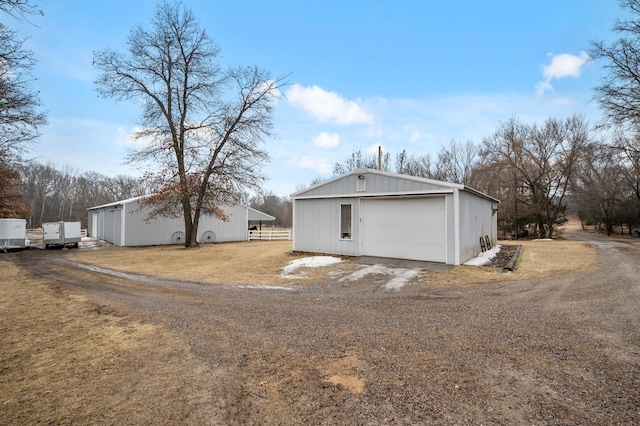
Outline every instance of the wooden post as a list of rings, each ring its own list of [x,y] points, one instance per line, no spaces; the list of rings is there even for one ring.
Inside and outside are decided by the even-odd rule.
[[[381,164],[382,164],[381,160],[382,154],[382,149],[380,144],[378,147],[378,170],[381,170]]]

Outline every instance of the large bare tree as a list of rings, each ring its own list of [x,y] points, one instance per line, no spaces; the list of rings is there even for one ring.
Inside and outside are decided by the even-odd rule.
[[[26,20],[27,16],[39,12],[29,0],[0,0],[0,16],[3,20],[0,24],[0,217],[25,217],[29,213],[21,199],[18,188],[20,176],[16,168],[19,159],[29,145],[38,135],[38,128],[46,123],[46,118],[43,112],[39,111],[40,105],[38,94],[31,88],[32,70],[35,64],[35,59],[32,53],[23,47],[24,39],[4,23],[4,18],[9,17],[20,20]]]
[[[134,136],[147,142],[143,148],[131,153],[129,160],[149,165],[147,179],[157,191],[145,200],[152,208],[152,215],[167,215],[185,218],[185,247],[197,247],[197,231],[201,214],[206,213],[225,219],[222,207],[238,202],[243,188],[257,186],[262,180],[261,167],[269,158],[261,143],[272,133],[272,105],[284,83],[283,78],[271,79],[268,73],[256,67],[240,67],[224,69],[220,62],[220,50],[199,23],[194,14],[180,3],[161,2],[157,7],[149,28],[136,26],[128,36],[128,52],[117,52],[107,49],[94,53],[94,64],[100,73],[96,81],[100,95],[118,100],[136,100],[142,104],[141,127]]]
[[[567,198],[570,183],[581,156],[591,143],[588,126],[582,117],[573,116],[563,120],[550,118],[542,125],[521,123],[516,118],[502,124],[494,134],[483,141],[482,157],[485,163],[498,177],[503,186],[511,187],[509,204],[514,203],[513,218],[516,233],[518,228],[518,222],[525,218],[527,223],[533,224],[538,238],[552,237],[556,230],[556,226],[566,220]]]
[[[595,89],[595,96],[603,113],[607,124],[622,125],[630,125],[636,129],[640,126],[640,0],[621,0],[622,6],[630,12],[629,18],[616,20],[613,30],[620,37],[610,44],[600,41],[593,41],[589,53],[592,58],[603,61],[603,66],[607,72],[600,84]]]
[[[22,152],[27,144],[35,139],[38,135],[38,128],[46,123],[46,118],[43,112],[39,111],[40,104],[37,92],[30,87],[33,77],[31,73],[35,64],[35,59],[32,52],[24,48],[24,39],[0,21],[0,152],[5,152],[5,161],[10,160],[13,156]],[[38,12],[29,0],[0,0],[0,16],[10,16],[17,19],[26,19],[26,15]]]

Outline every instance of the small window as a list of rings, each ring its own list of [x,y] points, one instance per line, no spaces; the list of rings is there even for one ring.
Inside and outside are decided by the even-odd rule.
[[[365,176],[363,175],[358,175],[357,178],[357,192],[364,192],[365,190]]]
[[[340,209],[340,239],[352,239],[352,204],[341,204]]]

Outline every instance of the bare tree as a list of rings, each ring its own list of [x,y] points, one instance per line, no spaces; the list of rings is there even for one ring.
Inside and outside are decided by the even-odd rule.
[[[589,53],[592,58],[604,61],[604,67],[607,72],[600,85],[595,88],[595,96],[603,113],[607,124],[622,125],[630,125],[635,128],[640,127],[640,0],[624,0],[620,3],[631,12],[631,17],[623,20],[617,20],[612,30],[619,35],[618,39],[610,44],[606,44],[601,41],[593,41]]]
[[[620,222],[625,206],[629,200],[629,191],[625,191],[624,174],[619,161],[619,151],[603,143],[586,151],[571,185],[572,199],[583,227],[588,224],[598,226],[604,223],[607,235],[611,234],[615,222]],[[637,209],[633,214],[637,220]]]
[[[147,180],[160,189],[145,200],[152,208],[152,215],[170,215],[185,218],[185,247],[196,247],[199,220],[202,213],[209,213],[226,220],[221,206],[236,203],[241,196],[243,188],[256,187],[262,181],[261,166],[269,158],[267,153],[260,145],[272,132],[272,103],[284,83],[283,78],[274,80],[264,71],[256,67],[239,67],[223,71],[219,61],[219,49],[200,26],[195,16],[181,5],[163,2],[158,5],[149,30],[137,25],[128,36],[128,53],[105,50],[94,53],[94,65],[101,73],[96,81],[100,95],[121,100],[136,99],[144,105],[141,120],[142,129],[135,135],[148,141],[147,147],[131,153],[130,161],[149,164]]]
[[[0,180],[0,210],[3,216],[23,217],[29,214],[28,210],[17,195],[20,175],[16,168],[18,159],[25,149],[38,135],[38,127],[47,123],[44,113],[37,111],[40,105],[37,93],[30,88],[31,74],[35,61],[33,53],[23,48],[24,40],[18,36],[16,32],[0,21],[0,169],[2,176]],[[16,19],[23,20],[29,15],[38,12],[29,0],[0,0],[0,13],[11,16]]]
[[[19,190],[20,174],[16,169],[9,167],[4,160],[5,154],[0,151],[0,217],[24,217],[28,216],[30,212],[25,205],[23,195]]]
[[[292,223],[292,203],[288,197],[278,197],[273,191],[267,190],[265,191],[261,190],[249,200],[249,206],[255,209],[273,216],[276,218],[274,224],[275,226],[286,227],[291,227]]]
[[[25,145],[34,140],[38,135],[38,128],[46,123],[46,118],[43,112],[38,111],[40,104],[37,92],[33,91],[30,86],[33,79],[31,72],[35,64],[35,59],[32,53],[23,47],[24,40],[15,32],[0,22],[0,151],[7,153],[8,158],[22,151]],[[0,11],[16,18],[24,18],[26,14],[35,13],[35,8],[28,0],[0,0]]]
[[[472,177],[472,172],[476,164],[479,149],[471,140],[463,144],[451,139],[449,145],[442,147],[438,153],[437,160],[434,166],[432,173],[433,178],[440,180],[469,185]]]
[[[553,236],[557,225],[566,220],[567,197],[570,182],[578,164],[578,160],[590,143],[587,125],[581,117],[573,116],[565,120],[549,119],[541,126],[535,125],[525,125],[514,119],[503,124],[494,135],[484,140],[483,159],[497,171],[508,170],[503,179],[504,184],[509,186],[509,179],[513,184],[511,194],[514,205],[514,222],[517,231],[517,223],[521,218],[526,217],[526,222],[533,225],[539,238]]]
[[[333,173],[335,175],[339,175],[348,173],[359,168],[378,169],[379,159],[377,154],[369,153],[363,153],[361,149],[353,151],[351,155],[347,157],[344,161],[335,163]],[[385,152],[380,159],[381,170],[386,171],[390,171],[390,161],[391,157],[389,153]]]
[[[429,154],[419,155],[408,154],[404,149],[396,155],[396,172],[402,174],[426,178],[432,178],[431,161]]]

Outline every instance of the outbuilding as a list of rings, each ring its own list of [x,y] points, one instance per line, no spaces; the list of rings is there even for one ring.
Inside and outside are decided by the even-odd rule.
[[[88,235],[94,238],[104,240],[118,246],[138,246],[180,244],[184,244],[185,238],[184,220],[180,217],[149,217],[150,208],[140,202],[143,196],[88,208]],[[202,215],[200,219],[197,234],[197,241],[201,243],[214,242],[244,241],[248,239],[248,230],[249,222],[274,222],[275,217],[242,205],[234,205],[223,207],[225,215],[230,219],[226,222],[221,220],[212,215]]]
[[[500,201],[464,185],[368,169],[358,169],[352,172],[291,194],[293,209],[293,250],[298,251],[354,256],[368,256],[414,260],[456,265],[463,263],[479,254],[488,237],[490,245],[494,245],[497,239],[497,207]],[[480,238],[484,241],[481,247]]]

